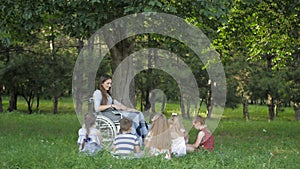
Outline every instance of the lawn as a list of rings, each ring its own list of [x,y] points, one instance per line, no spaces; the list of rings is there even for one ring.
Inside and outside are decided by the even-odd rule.
[[[252,120],[247,122],[241,118],[241,106],[237,109],[226,109],[220,122],[214,133],[216,145],[214,151],[210,153],[204,152],[191,153],[183,157],[166,160],[161,157],[156,157],[127,160],[113,158],[109,152],[103,151],[94,157],[78,155],[77,142],[77,132],[80,127],[80,124],[75,114],[69,112],[72,102],[66,102],[65,105],[68,109],[65,114],[62,110],[58,115],[53,115],[49,113],[44,114],[38,113],[30,115],[18,112],[4,113],[0,113],[0,168],[88,168],[181,168],[283,168],[294,169],[299,168],[300,164],[300,123],[293,120],[293,114],[292,109],[288,108],[281,112],[277,118],[272,122],[267,122],[267,108],[263,106],[257,106],[251,105],[249,109]]]

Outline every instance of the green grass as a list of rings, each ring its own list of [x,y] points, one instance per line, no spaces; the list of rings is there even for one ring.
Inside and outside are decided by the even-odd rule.
[[[118,159],[113,158],[108,151],[103,151],[94,157],[78,155],[77,138],[77,132],[80,127],[79,122],[75,113],[71,113],[67,110],[64,114],[63,108],[58,115],[54,115],[50,114],[51,107],[44,110],[49,112],[42,114],[34,114],[30,115],[23,113],[16,112],[0,114],[0,168],[54,168],[126,168],[231,168],[284,168],[295,169],[299,168],[300,162],[300,124],[293,119],[293,109],[287,108],[272,122],[267,122],[267,108],[263,106],[255,106],[251,105],[249,109],[251,116],[251,120],[247,122],[242,119],[241,108],[235,109],[225,109],[223,117],[214,133],[216,145],[214,151],[210,153],[204,152],[191,153],[183,157],[166,160],[161,157],[155,157],[130,160]],[[68,98],[64,103],[68,109],[74,104]],[[22,105],[18,107],[27,110]],[[51,103],[45,102],[45,104],[51,105]]]

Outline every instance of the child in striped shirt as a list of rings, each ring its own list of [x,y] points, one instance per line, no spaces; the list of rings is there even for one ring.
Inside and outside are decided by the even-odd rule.
[[[129,156],[132,155],[137,156],[135,155],[140,153],[140,151],[139,140],[137,136],[132,134],[131,135],[132,125],[132,120],[131,120],[127,118],[124,118],[120,120],[120,134],[115,137],[113,144],[113,151],[114,155],[119,155],[123,157]]]

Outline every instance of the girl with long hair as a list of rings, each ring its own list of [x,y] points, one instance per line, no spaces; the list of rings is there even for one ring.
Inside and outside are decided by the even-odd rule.
[[[102,147],[101,146],[101,140],[102,140],[100,132],[97,128],[96,130],[96,117],[93,113],[89,113],[85,115],[84,123],[83,127],[79,129],[78,133],[79,137],[77,142],[79,146],[79,151],[82,152],[89,153],[87,154],[93,155],[100,151]]]
[[[145,140],[145,149],[148,150],[151,156],[156,156],[162,154],[164,154],[166,159],[171,159],[171,137],[168,122],[167,118],[161,113],[157,113],[152,119],[152,125]]]
[[[186,142],[185,140],[186,132],[184,127],[180,120],[181,119],[177,116],[178,115],[173,113],[170,119],[169,118],[169,123],[171,135],[172,143],[171,148],[172,154],[176,155],[174,156],[179,156],[186,155]]]

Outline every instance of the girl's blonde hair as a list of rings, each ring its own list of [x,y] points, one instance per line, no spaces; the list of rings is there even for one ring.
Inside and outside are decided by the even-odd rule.
[[[152,119],[152,126],[149,132],[150,133],[151,141],[149,142],[149,146],[152,147],[159,149],[169,149],[171,146],[171,137],[168,122],[167,118],[161,113],[157,113]]]
[[[174,137],[180,137],[184,136],[183,130],[184,132],[185,130],[185,129],[183,125],[180,120],[180,118],[176,115],[172,115],[172,116],[169,120],[169,124],[171,125],[171,129],[172,135],[175,134]]]

